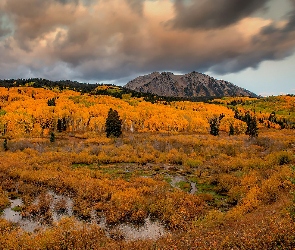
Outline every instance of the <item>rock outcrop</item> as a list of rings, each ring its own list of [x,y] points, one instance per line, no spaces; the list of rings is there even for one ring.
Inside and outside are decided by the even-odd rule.
[[[247,90],[237,86],[229,82],[221,80],[217,80],[207,75],[201,73],[193,72],[183,75],[175,75],[170,72],[154,72],[147,75],[137,77],[126,84],[124,87],[128,89],[134,90],[139,92],[155,94],[159,96],[176,97],[184,97],[188,98],[197,97],[213,97],[236,96],[243,96],[256,97],[256,94]]]

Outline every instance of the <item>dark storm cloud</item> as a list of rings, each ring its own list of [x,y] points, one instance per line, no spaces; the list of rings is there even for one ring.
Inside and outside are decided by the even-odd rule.
[[[249,67],[255,67],[265,60],[279,60],[290,54],[295,46],[295,38],[294,29],[295,23],[294,12],[290,12],[285,22],[280,24],[261,18],[253,18],[248,16],[256,10],[263,8],[267,0],[256,1],[222,0],[217,1],[209,0],[191,1],[188,5],[179,0],[175,3],[168,0],[147,1],[141,0],[29,0],[0,0],[0,7],[13,25],[13,32],[0,29],[0,35],[4,37],[0,43],[0,78],[15,77],[21,74],[23,78],[35,76],[56,79],[80,79],[100,81],[119,79],[127,79],[132,76],[153,71],[177,71],[188,72],[194,70],[204,72],[209,70],[221,73],[236,72]],[[172,29],[165,25],[170,20],[177,29]]]
[[[0,38],[10,33],[12,31],[9,29],[1,26],[1,21],[0,23]]]
[[[46,34],[54,30],[59,26],[68,25],[73,21],[74,15],[75,7],[73,7],[67,11],[69,13],[64,12],[62,4],[56,5],[56,3],[60,1],[26,0],[19,1],[17,0],[10,0],[6,1],[6,5],[4,7],[15,27],[14,38],[17,42],[20,47],[21,48],[27,51],[30,51],[37,45],[33,42],[41,38]],[[74,1],[70,1],[74,4]]]
[[[79,2],[79,0],[54,0],[54,1],[64,4],[73,4],[71,3],[78,4]]]
[[[284,31],[286,32],[290,32],[295,30],[295,3],[294,5],[294,10],[288,15],[290,15],[290,19],[287,26],[286,27]]]
[[[76,5],[81,4],[87,6],[89,6],[97,2],[99,0],[48,0],[50,1],[54,1],[65,5],[68,4],[72,4]]]
[[[141,15],[143,12],[143,5],[145,0],[126,0],[129,5],[133,11],[134,10],[137,13]]]
[[[5,36],[11,33],[12,31],[11,27],[9,27],[9,23],[7,23],[6,19],[6,15],[0,11],[0,38]]]
[[[291,55],[294,51],[295,39],[295,1],[291,0],[293,8],[286,16],[288,19],[283,26],[278,25],[275,21],[266,26],[262,28],[260,33],[252,38],[252,43],[254,53],[248,55],[244,55],[242,60],[238,60],[238,66],[237,70],[243,69],[248,65],[252,65],[257,66],[261,61],[268,60],[278,60],[286,57]]]
[[[188,4],[185,0],[176,0],[175,5],[176,15],[174,19],[169,22],[173,27],[178,28],[194,28],[201,29],[222,28],[237,22],[243,18],[248,16],[259,9],[263,8],[269,0],[217,0],[190,0]]]

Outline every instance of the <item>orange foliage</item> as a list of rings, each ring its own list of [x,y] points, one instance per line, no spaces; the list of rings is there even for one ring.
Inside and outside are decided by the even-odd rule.
[[[169,105],[160,104],[153,104],[137,99],[118,99],[108,96],[94,96],[67,90],[63,91],[57,91],[42,89],[38,89],[31,87],[15,87],[8,90],[5,88],[0,88],[0,99],[2,102],[1,108],[6,113],[0,117],[0,124],[1,132],[6,135],[12,137],[22,137],[32,135],[41,137],[46,129],[57,130],[58,119],[65,119],[67,131],[78,132],[84,132],[91,131],[99,133],[104,131],[105,120],[109,109],[112,108],[118,110],[119,114],[122,119],[124,131],[137,131],[142,132],[146,131],[173,132],[191,132],[206,133],[209,127],[208,123],[208,119],[215,115],[225,114],[226,117],[234,120],[232,111],[219,105],[201,103],[181,102],[174,102]],[[48,106],[47,101],[55,98],[55,106]],[[228,130],[229,124],[226,124],[224,130]]]

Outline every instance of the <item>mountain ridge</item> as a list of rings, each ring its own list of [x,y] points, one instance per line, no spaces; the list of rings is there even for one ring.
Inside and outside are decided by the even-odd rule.
[[[183,97],[187,98],[200,97],[212,97],[235,96],[244,96],[255,97],[259,96],[250,91],[243,88],[237,86],[227,81],[222,80],[218,80],[212,77],[205,74],[199,73],[194,71],[183,75],[175,75],[171,72],[154,72],[150,74],[137,77],[127,83],[124,87],[139,92],[155,94],[159,96],[174,97]]]

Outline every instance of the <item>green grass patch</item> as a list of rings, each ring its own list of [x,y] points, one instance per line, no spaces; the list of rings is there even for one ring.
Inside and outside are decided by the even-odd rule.
[[[206,201],[210,206],[220,209],[222,211],[226,211],[232,205],[229,203],[229,199],[227,195],[218,193],[216,191],[216,186],[211,184],[205,183],[197,183],[196,186],[197,190],[196,195],[200,195],[201,197],[206,196],[210,197],[211,199],[208,198]]]
[[[21,212],[22,211],[22,207],[20,206],[16,206],[11,209],[15,212]]]
[[[181,182],[176,183],[176,186],[180,188],[182,190],[186,192],[190,192],[191,188],[191,184],[189,182],[183,181],[179,181]]]
[[[198,182],[198,178],[195,176],[189,176],[188,179],[190,182],[197,183]]]
[[[171,184],[172,180],[172,178],[170,177],[164,177],[164,181],[165,181],[170,184]]]

